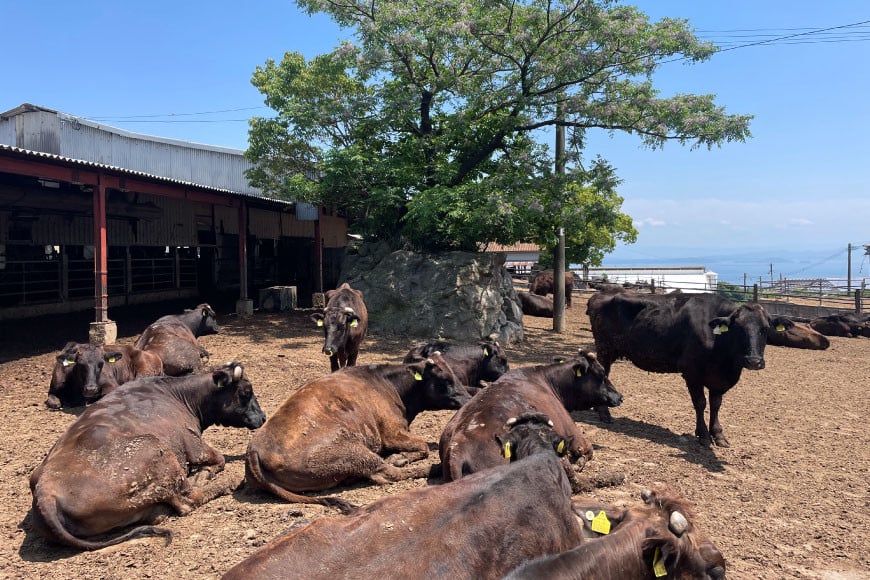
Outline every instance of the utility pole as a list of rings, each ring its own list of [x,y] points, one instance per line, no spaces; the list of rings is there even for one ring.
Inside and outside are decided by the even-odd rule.
[[[558,242],[554,250],[553,303],[553,331],[560,334],[565,332],[564,312],[565,308],[565,237],[564,228],[560,220],[557,230]],[[565,128],[561,123],[563,116],[563,112],[561,104],[557,104],[556,115],[557,119],[555,149],[555,172],[558,178],[565,175]],[[560,182],[559,187],[563,187]]]

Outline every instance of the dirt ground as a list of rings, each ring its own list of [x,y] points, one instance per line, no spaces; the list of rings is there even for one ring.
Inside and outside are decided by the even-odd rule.
[[[585,469],[590,475],[624,471],[626,479],[622,486],[598,489],[591,495],[613,503],[637,502],[642,488],[664,482],[695,502],[699,525],[708,532],[728,560],[728,578],[870,578],[870,437],[866,428],[870,407],[870,339],[831,338],[831,348],[820,352],[768,347],[766,370],[744,373],[740,383],[724,397],[721,418],[731,449],[703,449],[693,437],[694,415],[688,394],[680,376],[648,374],[623,361],[614,365],[611,380],[626,397],[623,406],[613,410],[614,424],[600,424],[595,413],[587,411],[573,415],[596,447],[595,456]],[[174,541],[165,548],[160,539],[145,539],[89,553],[72,550],[48,542],[31,532],[28,477],[60,434],[73,422],[76,413],[49,411],[43,406],[54,358],[67,340],[87,341],[87,314],[0,324],[0,521],[0,578],[104,579],[161,578],[216,578],[294,522],[337,513],[320,505],[288,504],[265,494],[243,489],[209,503],[186,517],[172,518],[163,524],[174,531]],[[243,362],[267,416],[298,386],[329,371],[327,358],[320,352],[322,337],[309,319],[310,309],[287,313],[256,313],[253,317],[219,316],[224,333],[201,338],[216,364],[235,359]],[[567,332],[554,335],[551,320],[526,317],[527,341],[506,349],[512,366],[538,364],[592,345],[584,299],[579,295],[567,313]],[[248,431],[213,426],[205,438],[227,456],[226,476],[243,474]],[[162,304],[163,311],[146,309],[109,311],[119,326],[119,342],[130,342],[159,314],[181,312]],[[384,486],[361,484],[336,490],[343,498],[358,504],[438,481],[419,479]],[[399,362],[413,341],[388,339],[372,334],[365,344],[359,362]],[[414,422],[411,429],[431,443],[431,462],[437,462],[436,442],[452,412],[424,412]]]

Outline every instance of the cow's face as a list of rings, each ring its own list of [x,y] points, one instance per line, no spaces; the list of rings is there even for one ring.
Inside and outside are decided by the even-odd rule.
[[[333,356],[345,347],[353,329],[359,326],[361,319],[351,307],[326,307],[322,313],[316,313],[311,316],[316,325],[324,329],[325,340],[322,352],[328,356]]]
[[[439,353],[433,353],[432,357],[424,361],[406,365],[408,372],[413,375],[415,396],[412,404],[405,404],[409,411],[418,412],[424,410],[458,409],[470,400],[471,396],[464,385],[460,384],[455,375]]]
[[[98,398],[102,392],[101,375],[105,364],[110,358],[113,363],[122,356],[115,352],[107,354],[101,346],[77,343],[68,343],[58,356],[53,371],[49,392],[49,396],[45,403],[50,408],[59,408],[65,401],[69,404],[79,404]]]
[[[552,422],[546,414],[535,412],[526,412],[517,417],[510,418],[505,425],[506,434],[497,433],[495,437],[503,456],[510,461],[515,461],[536,453],[553,451],[559,456],[565,456],[573,444],[554,431]]]
[[[508,372],[509,368],[507,357],[498,342],[494,341],[484,341],[479,344],[483,352],[483,358],[480,365],[479,379],[486,381],[495,381],[504,374]]]
[[[771,321],[761,305],[755,304],[740,305],[730,316],[713,318],[708,324],[714,336],[714,347],[728,350],[730,356],[735,356],[741,367],[750,370],[762,370],[765,366],[764,353]],[[785,318],[777,317],[772,322],[776,326],[789,324]]]
[[[196,334],[198,336],[213,334],[218,334],[220,331],[220,327],[217,321],[216,312],[207,304],[200,304],[196,309],[199,314],[200,322]]]
[[[238,363],[231,363],[213,372],[213,380],[216,386],[214,410],[213,423],[230,427],[244,427],[250,429],[257,429],[265,423],[266,417],[259,404],[252,387],[245,374],[242,365]]]
[[[605,405],[609,407],[619,406],[623,401],[623,396],[614,387],[601,364],[593,353],[587,353],[581,352],[577,359],[572,366],[574,377],[574,388],[584,402],[588,402],[592,406],[598,406]]]

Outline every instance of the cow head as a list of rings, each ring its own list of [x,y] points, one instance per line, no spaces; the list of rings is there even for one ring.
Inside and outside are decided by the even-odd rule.
[[[198,316],[198,323],[195,328],[194,335],[198,337],[203,335],[216,334],[220,333],[220,327],[217,321],[216,313],[206,302],[197,306],[193,312],[196,312]]]
[[[404,365],[407,371],[413,378],[412,386],[402,398],[406,408],[406,416],[409,422],[420,412],[426,410],[451,410],[458,409],[470,400],[471,396],[465,386],[460,383],[451,369],[438,351],[425,360]]]
[[[496,433],[495,437],[503,456],[510,461],[515,461],[539,452],[552,450],[560,457],[565,456],[572,445],[571,441],[566,439],[555,432],[553,428],[553,423],[547,415],[539,412],[523,412],[519,416],[508,419],[504,427],[507,432],[503,434]]]
[[[252,385],[245,375],[243,367],[240,363],[232,362],[214,371],[212,377],[215,386],[211,394],[210,415],[208,423],[234,427],[245,427],[249,429],[256,429],[265,423],[266,418],[253,391]]]
[[[761,305],[752,303],[739,306],[728,316],[718,317],[710,320],[708,324],[713,334],[715,347],[727,351],[730,356],[734,356],[739,361],[740,367],[750,370],[762,370],[765,366],[764,353],[770,326],[790,328],[794,323],[783,317],[770,318]]]
[[[502,348],[495,338],[490,338],[479,343],[483,353],[483,357],[480,361],[478,379],[486,381],[494,381],[509,371],[509,366],[507,358]]]
[[[570,401],[565,400],[566,408],[570,410],[579,410],[586,409],[592,406],[602,406],[615,407],[621,405],[623,398],[620,392],[615,389],[601,364],[594,353],[580,350],[576,359],[568,361],[571,366],[573,377]]]
[[[794,324],[790,327],[783,324],[771,324],[768,331],[767,341],[768,345],[781,346],[804,349],[819,350],[825,350],[830,346],[830,342],[828,338],[822,334],[814,330],[805,324]]]
[[[318,327],[323,327],[325,340],[322,352],[330,357],[338,353],[340,349],[344,348],[353,330],[359,326],[362,318],[350,307],[327,307],[320,313],[315,313],[310,316]]]
[[[108,362],[114,363],[123,355],[119,352],[106,353],[102,346],[88,344],[68,342],[57,358],[52,374],[48,397],[44,404],[49,408],[57,409],[63,406],[77,406],[100,397],[104,390],[115,386],[107,374],[103,373],[104,365]]]

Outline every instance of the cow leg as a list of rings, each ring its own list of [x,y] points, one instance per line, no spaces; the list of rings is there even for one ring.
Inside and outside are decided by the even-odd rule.
[[[389,435],[385,435],[383,440],[384,448],[396,452],[386,457],[385,461],[389,464],[399,467],[427,458],[429,454],[428,444],[424,441],[410,435],[410,433],[401,431],[397,431]]]
[[[718,391],[710,391],[709,397],[710,401],[710,411],[709,430],[715,445],[726,448],[731,446],[725,437],[718,416],[724,392]]]
[[[200,487],[224,469],[225,463],[225,459],[223,455],[200,439],[193,441],[186,442],[186,451],[192,476],[189,480],[194,487]]]
[[[356,365],[357,360],[358,356],[358,352],[354,352],[349,354],[348,355],[346,361],[346,366],[351,367]]]
[[[707,428],[704,416],[706,405],[706,399],[703,384],[691,384],[687,383],[688,388],[696,414],[696,425],[695,434],[703,445],[709,446],[711,442],[710,434]]]
[[[338,370],[340,368],[339,365],[338,354],[334,354],[330,356],[330,361],[331,371],[334,372]]]

